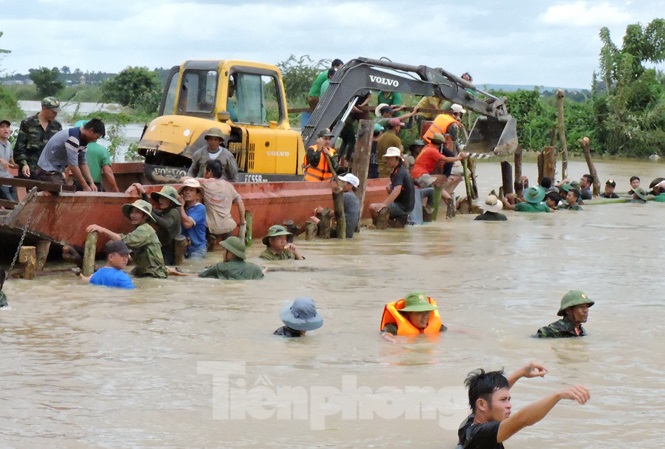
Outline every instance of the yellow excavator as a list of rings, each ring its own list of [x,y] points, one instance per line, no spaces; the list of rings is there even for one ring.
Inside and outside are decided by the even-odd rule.
[[[238,164],[240,182],[259,182],[302,179],[302,162],[306,147],[314,143],[319,130],[329,128],[338,137],[358,97],[370,90],[407,93],[419,96],[441,97],[479,114],[466,143],[465,152],[501,155],[511,155],[517,147],[516,122],[506,109],[505,100],[478,89],[472,84],[442,69],[401,64],[385,60],[358,58],[348,62],[335,75],[301,133],[290,127],[285,93],[280,70],[274,65],[235,60],[209,61],[189,61],[171,68],[157,118],[147,125],[138,144],[138,153],[145,157],[145,176],[153,183],[176,182],[187,173],[194,151],[205,146],[204,133],[213,127],[220,129],[226,138],[224,143],[235,156]]]

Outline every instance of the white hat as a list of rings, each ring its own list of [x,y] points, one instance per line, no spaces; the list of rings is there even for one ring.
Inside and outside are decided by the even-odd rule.
[[[375,114],[376,116],[380,116],[381,114],[381,109],[385,107],[387,107],[391,106],[385,103],[380,103],[375,109]]]
[[[502,210],[503,208],[503,203],[500,201],[498,199],[495,195],[489,195],[486,199],[484,204],[481,206],[483,210],[491,212],[498,212]]]
[[[459,113],[463,114],[467,111],[460,105],[458,104],[454,104],[451,106],[451,110],[455,113]]]
[[[359,186],[359,179],[354,175],[350,173],[338,177],[339,180],[347,182],[356,188]]]
[[[400,149],[396,147],[390,147],[386,149],[386,153],[382,156],[385,158],[386,157],[398,157],[403,160],[402,154]]]

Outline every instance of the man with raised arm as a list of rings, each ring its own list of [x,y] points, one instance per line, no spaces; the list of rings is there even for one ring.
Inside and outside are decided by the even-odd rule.
[[[481,369],[469,373],[465,382],[468,389],[469,401],[472,412],[461,425],[458,431],[459,442],[456,449],[504,449],[503,442],[524,428],[540,421],[549,413],[560,400],[565,399],[574,400],[581,404],[585,404],[590,398],[589,390],[583,386],[578,385],[556,392],[528,405],[517,412],[512,413],[510,388],[521,378],[543,377],[547,372],[545,367],[535,362],[531,363],[516,371],[506,378],[502,370],[498,371],[486,372]]]

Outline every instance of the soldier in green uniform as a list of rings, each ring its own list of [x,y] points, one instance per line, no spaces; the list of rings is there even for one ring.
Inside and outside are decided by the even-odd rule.
[[[565,202],[557,209],[580,211],[583,210],[579,204],[581,196],[581,192],[575,188],[570,187],[565,198]]]
[[[209,278],[242,280],[259,279],[264,278],[264,273],[259,266],[245,261],[246,257],[246,247],[243,241],[237,237],[232,236],[219,243],[225,250],[223,256],[223,261],[211,267],[206,268],[205,270],[199,273],[198,277]]]
[[[259,257],[268,260],[300,260],[305,259],[298,250],[295,244],[287,242],[287,236],[293,235],[284,226],[278,225],[274,225],[270,227],[267,235],[263,237],[262,241],[266,248]]]
[[[122,205],[122,212],[136,228],[130,234],[119,234],[95,224],[88,226],[87,232],[95,231],[106,235],[113,240],[122,240],[132,251],[132,256],[135,266],[131,274],[138,277],[144,277],[167,278],[167,270],[165,265],[159,240],[155,231],[148,222],[150,220],[154,221],[151,204],[143,200],[138,200],[133,203]]]
[[[14,150],[14,159],[19,167],[18,177],[31,178],[35,179],[37,168],[37,163],[46,144],[56,133],[62,130],[62,125],[55,119],[60,109],[60,103],[55,97],[47,97],[42,100],[42,110],[37,114],[21,121],[17,138]]]
[[[543,201],[545,195],[545,191],[543,188],[536,186],[532,186],[524,191],[524,202],[520,202],[512,205],[505,197],[503,201],[505,209],[512,209],[518,212],[526,212],[535,213],[542,212],[549,213],[550,209]]]
[[[589,307],[593,306],[594,302],[583,292],[576,290],[571,290],[562,297],[560,308],[557,315],[564,318],[541,328],[537,332],[536,337],[541,338],[558,338],[577,337],[587,335],[581,324],[587,322]]]

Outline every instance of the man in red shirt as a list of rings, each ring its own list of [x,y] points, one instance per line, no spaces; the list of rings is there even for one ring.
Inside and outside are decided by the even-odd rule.
[[[430,138],[430,142],[425,146],[419,154],[411,171],[411,176],[415,185],[421,188],[432,187],[443,187],[441,195],[443,199],[450,208],[453,204],[452,193],[461,180],[460,176],[451,176],[449,171],[444,170],[445,164],[450,164],[451,169],[454,161],[460,161],[466,157],[466,153],[460,153],[458,156],[442,154],[440,151],[441,145],[445,143],[445,137],[440,134],[435,134]],[[423,200],[423,206],[426,206],[426,197]]]

